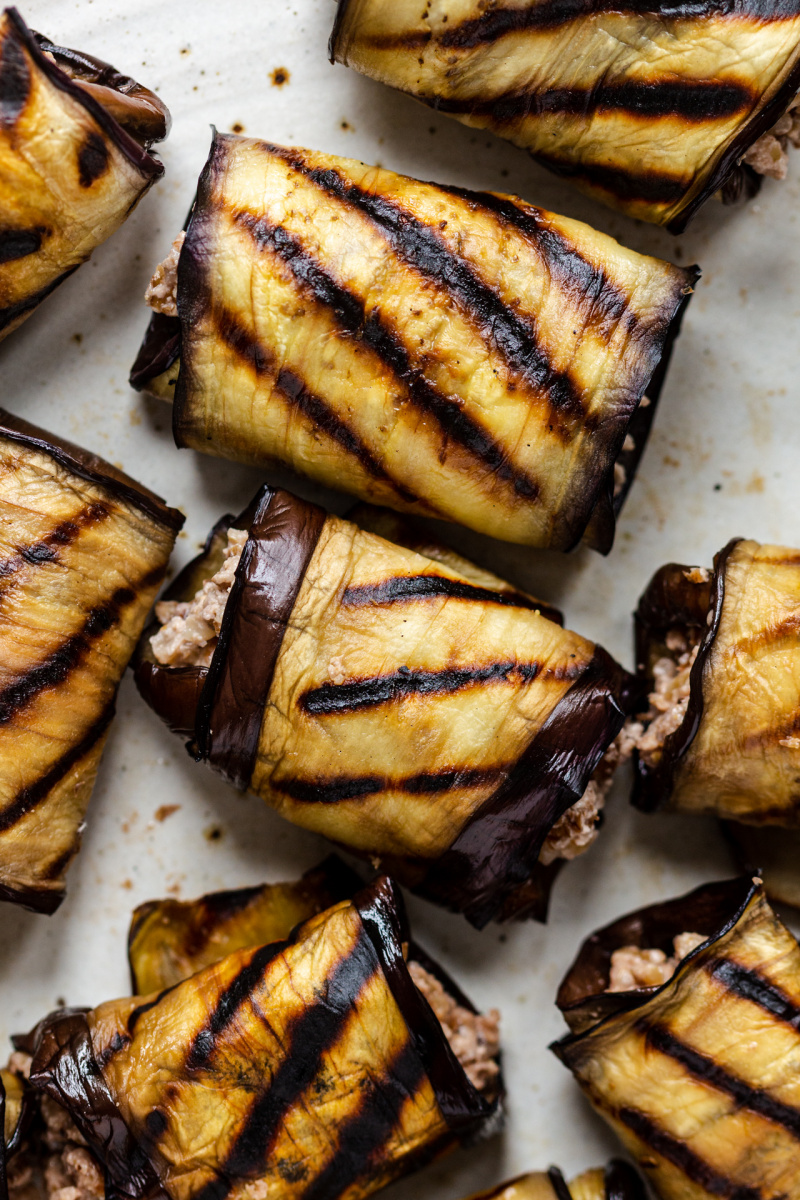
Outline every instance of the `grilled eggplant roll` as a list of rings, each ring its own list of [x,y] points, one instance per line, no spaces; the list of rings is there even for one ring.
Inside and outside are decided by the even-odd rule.
[[[80,833],[114,707],[116,691],[162,579],[183,516],[103,460],[0,410],[0,603],[5,617],[0,625],[0,898],[52,913],[64,898],[64,871],[79,847]]]
[[[800,908],[800,829],[789,829],[772,826],[756,826],[724,821],[722,828],[741,870],[750,874],[758,874],[762,879],[766,894],[771,901]]]
[[[161,994],[109,1002],[90,1012],[60,1011],[45,1020],[31,1036],[31,1085],[65,1107],[103,1167],[109,1196],[211,1200],[258,1195],[358,1200],[459,1143],[488,1132],[498,1123],[502,1090],[496,1043],[497,1013],[481,1018],[449,979],[412,947],[409,963],[404,958],[409,936],[399,892],[385,876],[349,901],[344,901],[302,925],[287,941],[237,952]],[[457,1024],[471,1035],[456,1042]]]
[[[287,493],[263,488],[246,512],[216,526],[203,553],[176,579],[156,609],[162,628],[144,633],[135,676],[143,697],[175,731],[189,738],[190,753],[213,766],[237,787],[254,791],[284,816],[373,861],[380,860],[418,893],[468,916],[474,923],[526,914],[543,899],[535,875],[539,859],[572,857],[591,840],[605,782],[591,778],[637,700],[635,682],[605,651],[543,616],[536,602],[517,592],[481,586],[440,562],[386,541]]]
[[[531,153],[536,160],[597,199],[636,217],[680,232],[703,203],[720,188],[732,200],[744,189],[754,195],[762,173],[780,174],[786,140],[797,136],[793,115],[786,116],[800,87],[800,3],[765,5],[756,0],[741,0],[737,4],[695,3],[632,5],[572,4],[557,0],[506,0],[488,5],[482,0],[455,0],[426,9],[414,0],[340,0],[330,47],[331,58],[399,89],[471,126],[491,130]]]
[[[134,994],[156,993],[171,987],[229,954],[247,947],[285,940],[296,926],[360,890],[364,882],[336,856],[332,855],[319,866],[305,873],[300,880],[208,894],[198,900],[184,902],[168,899],[146,903],[135,909],[129,932],[128,948]]]
[[[546,1172],[530,1173],[473,1196],[469,1200],[647,1200],[642,1180],[633,1167],[621,1160],[613,1160],[607,1167],[587,1171],[567,1184],[562,1172],[554,1167]]]
[[[615,521],[644,445],[684,305],[699,274],[633,252],[582,224],[553,215],[514,197],[435,186],[353,161],[230,135],[216,135],[187,228],[156,275],[147,296],[156,311],[130,378],[133,386],[173,400],[173,430],[178,445],[258,465],[279,459],[313,479],[391,508],[454,521],[507,541],[565,550],[583,539],[604,552],[611,548]]]
[[[573,1073],[593,1105],[617,1132],[663,1200],[775,1200],[798,1196],[798,1138],[800,1134],[800,947],[769,907],[759,880],[742,879],[704,887],[678,900],[640,910],[603,929],[587,940],[561,986],[557,1001],[574,1032],[552,1048]]]
[[[169,113],[160,100],[151,92],[103,61],[53,44],[29,30],[14,8],[0,14],[0,96],[3,100],[0,127],[0,340],[23,322],[39,304],[101,244],[119,228],[142,196],[163,172],[163,165],[148,151],[152,143],[164,139],[169,129]]]
[[[636,615],[637,665],[641,675],[651,687],[651,707],[638,740],[638,777],[635,802],[646,811],[663,806],[675,811],[712,814],[749,824],[800,827],[800,646],[796,635],[800,600],[800,551],[743,540],[732,540],[716,558],[713,570],[670,564],[658,571],[643,594]]]

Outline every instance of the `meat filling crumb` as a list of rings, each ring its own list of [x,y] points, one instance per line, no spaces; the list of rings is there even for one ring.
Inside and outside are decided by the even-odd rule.
[[[441,1025],[452,1049],[470,1081],[477,1090],[489,1096],[496,1092],[499,1070],[497,1058],[499,1051],[499,1010],[493,1009],[486,1014],[476,1014],[458,1004],[437,979],[412,959],[408,964],[409,972],[415,985],[429,1003]]]
[[[178,262],[185,238],[185,231],[181,231],[175,239],[168,255],[164,261],[158,265],[151,279],[145,294],[145,301],[155,312],[171,317],[178,317],[177,296],[177,276]]]
[[[771,130],[761,136],[745,154],[743,161],[759,174],[779,180],[785,179],[788,171],[788,145],[800,148],[800,94],[794,98],[787,110]]]
[[[627,732],[645,765],[650,768],[658,766],[665,741],[683,723],[690,695],[690,680],[691,672],[699,650],[699,642],[690,647],[684,633],[673,629],[666,636],[666,647],[672,654],[658,659],[653,666],[654,689],[648,696],[649,710],[637,721],[627,723]]]
[[[224,612],[230,590],[248,535],[245,530],[229,529],[227,535],[227,542],[223,564],[215,575],[205,581],[191,601],[161,601],[155,605],[156,616],[162,627],[150,640],[152,651],[159,664],[171,666],[208,666],[211,661],[220,631]]]
[[[633,946],[623,947],[613,952],[611,959],[609,982],[606,991],[612,993],[662,985],[671,979],[680,963],[689,953],[706,940],[704,935],[685,931],[673,938],[673,956],[669,957],[659,949],[643,949]]]

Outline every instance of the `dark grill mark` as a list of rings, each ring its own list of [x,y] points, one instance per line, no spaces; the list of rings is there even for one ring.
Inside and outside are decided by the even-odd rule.
[[[19,118],[25,108],[29,95],[31,83],[30,70],[23,50],[19,43],[8,34],[0,46],[0,127],[11,128]]]
[[[404,1106],[419,1090],[425,1078],[425,1073],[413,1043],[409,1038],[389,1067],[386,1074],[378,1079],[372,1079],[363,1093],[358,1111],[350,1117],[337,1132],[337,1148],[334,1155],[311,1183],[301,1194],[302,1200],[325,1200],[343,1194],[354,1181],[365,1177],[371,1163],[380,1161],[385,1145],[399,1124]]]
[[[485,99],[474,97],[436,99],[435,109],[446,113],[484,116],[503,124],[554,113],[574,115],[590,120],[595,112],[625,112],[628,116],[652,119],[675,117],[687,122],[706,122],[725,119],[748,112],[759,98],[743,85],[712,80],[685,80],[634,81],[597,85],[590,88],[555,88],[542,92],[514,91]]]
[[[765,1200],[760,1189],[739,1185],[733,1180],[719,1173],[684,1142],[674,1138],[661,1129],[646,1114],[634,1109],[624,1108],[617,1111],[615,1115],[635,1136],[648,1145],[658,1154],[683,1172],[690,1180],[704,1188],[712,1195],[727,1200]]]
[[[131,1039],[130,1035],[115,1031],[110,1042],[106,1048],[96,1055],[97,1062],[101,1069],[105,1067],[112,1059],[113,1057],[131,1043]]]
[[[18,260],[37,252],[40,248],[45,231],[42,226],[32,230],[18,229],[9,229],[0,231],[0,264]]]
[[[585,162],[563,159],[537,150],[534,156],[536,160],[562,178],[581,181],[588,185],[604,190],[625,201],[638,201],[650,204],[670,205],[678,202],[683,198],[687,186],[683,180],[672,175],[654,170],[644,170],[638,173],[633,169],[609,166],[599,162]]]
[[[382,233],[394,253],[411,267],[448,293],[475,324],[484,339],[493,345],[502,356],[508,368],[536,392],[544,394],[553,408],[575,416],[583,416],[582,396],[569,376],[555,370],[538,343],[530,324],[505,305],[497,293],[477,276],[466,262],[453,253],[436,232],[399,205],[382,196],[369,193],[331,169],[312,168],[297,154],[269,143],[266,149],[322,190],[367,216]]]
[[[235,1018],[240,1009],[248,1000],[261,983],[267,968],[283,951],[288,943],[281,942],[260,947],[247,964],[222,992],[211,1015],[203,1028],[196,1034],[186,1058],[186,1070],[194,1071],[206,1066],[216,1047],[217,1041]]]
[[[397,576],[372,585],[359,585],[347,588],[341,598],[342,606],[362,607],[372,605],[383,605],[440,598],[463,600],[538,611],[543,607],[530,598],[516,592],[497,591],[434,575],[417,576]]]
[[[800,613],[795,613],[774,624],[766,626],[755,634],[738,640],[730,649],[729,653],[736,654],[752,654],[769,646],[773,643],[789,638],[796,640],[800,631]]]
[[[684,1044],[664,1026],[640,1022],[637,1027],[644,1034],[647,1044],[680,1064],[696,1079],[731,1098],[738,1108],[744,1108],[787,1130],[793,1137],[800,1138],[800,1110],[776,1100],[764,1091],[731,1074],[708,1057]]]
[[[52,767],[38,778],[20,790],[6,807],[0,810],[0,833],[9,830],[30,812],[46,800],[52,790],[83,757],[88,754],[106,732],[114,715],[114,705],[113,701],[82,738],[54,763]]]
[[[260,376],[268,376],[272,378],[277,389],[329,437],[357,459],[366,472],[375,479],[392,487],[396,494],[409,504],[419,503],[418,498],[406,487],[391,477],[369,448],[347,424],[317,395],[309,390],[302,379],[287,368],[277,369],[267,349],[250,334],[231,312],[223,312],[217,316],[217,329],[222,340]]]
[[[78,168],[80,185],[84,188],[89,188],[102,176],[107,169],[109,162],[109,151],[101,135],[95,131],[91,131],[88,135],[78,154]]]
[[[289,1029],[282,1059],[274,1068],[271,1080],[266,1089],[257,1096],[227,1157],[219,1169],[219,1176],[200,1190],[196,1200],[224,1200],[238,1179],[258,1177],[269,1160],[271,1148],[283,1125],[286,1115],[320,1075],[323,1056],[340,1037],[358,994],[376,971],[375,953],[365,936],[337,965],[323,985],[316,1000],[303,1007]]]
[[[457,442],[499,477],[512,483],[516,492],[528,499],[536,499],[540,488],[527,474],[510,463],[506,451],[494,439],[491,432],[463,410],[461,399],[448,396],[429,383],[421,370],[412,363],[409,353],[398,336],[375,308],[368,314],[361,298],[335,281],[290,233],[266,220],[243,212],[236,215],[236,222],[247,229],[259,245],[267,245],[288,267],[297,283],[317,302],[330,308],[343,331],[367,345],[407,390],[412,401],[435,418],[446,435]]]
[[[726,989],[737,996],[752,1002],[774,1017],[790,1025],[796,1030],[800,1030],[800,1008],[783,991],[756,972],[728,959],[719,959],[708,964],[709,974],[723,984]]]
[[[502,765],[488,768],[456,768],[423,773],[400,779],[379,776],[343,777],[314,780],[290,779],[283,782],[272,781],[274,787],[294,800],[303,803],[334,804],[388,791],[398,791],[420,795],[429,794],[434,795],[458,789],[480,787],[494,784],[507,773],[508,768]]]
[[[555,1194],[557,1200],[573,1200],[571,1193],[567,1185],[562,1172],[558,1168],[552,1167],[547,1172],[548,1179]]]
[[[48,562],[58,561],[59,552],[76,541],[83,530],[106,519],[111,513],[105,504],[98,502],[90,505],[71,518],[61,522],[49,533],[37,542],[25,547],[18,547],[18,554],[0,561],[0,594],[2,594],[4,580],[13,580],[24,564],[38,566]]]
[[[311,716],[322,716],[375,707],[417,695],[437,695],[452,694],[469,687],[497,683],[524,686],[543,674],[550,678],[563,679],[576,678],[584,668],[585,664],[543,672],[540,663],[524,663],[510,660],[481,666],[439,670],[411,669],[405,666],[393,673],[341,684],[327,683],[306,692],[299,699],[299,707]]]

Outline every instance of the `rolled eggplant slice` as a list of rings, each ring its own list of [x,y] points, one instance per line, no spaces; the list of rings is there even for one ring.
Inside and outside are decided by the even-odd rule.
[[[167,109],[155,95],[113,67],[87,55],[58,46],[29,30],[15,8],[0,13],[0,92],[4,98],[0,140],[0,340],[21,324],[45,298],[123,223],[137,202],[163,173],[163,165],[149,152],[151,144],[167,136],[170,118]]]
[[[478,585],[444,564],[393,544],[282,491],[263,488],[246,512],[217,525],[204,551],[173,584],[156,611],[164,625],[144,633],[136,670],[136,683],[147,702],[177,732],[189,738],[189,751],[243,790],[249,788],[286,817],[393,871],[419,893],[482,924],[495,917],[519,915],[542,904],[541,881],[531,881],[540,859],[572,857],[591,840],[602,795],[585,801],[593,775],[637,700],[634,680],[599,647],[545,618],[534,600],[513,591]],[[559,842],[543,852],[555,826]]]
[[[472,1012],[476,1043],[497,1017],[478,1017],[446,976],[434,977],[432,963],[404,962],[409,936],[399,892],[385,876],[350,900],[342,902],[302,925],[287,942],[239,951],[161,994],[109,1002],[89,1012],[63,1011],[52,1014],[31,1035],[31,1084],[67,1110],[103,1167],[111,1194],[188,1200],[256,1195],[360,1199],[461,1142],[491,1131],[499,1120],[502,1090],[496,1047],[483,1040],[483,1075],[474,1087],[425,996],[445,991],[460,1014]]]
[[[800,551],[735,539],[716,557],[713,570],[671,564],[658,571],[643,595],[636,615],[637,663],[640,674],[653,690],[649,724],[638,738],[638,782],[634,802],[648,810],[663,806],[675,811],[713,814],[743,823],[800,827],[800,647],[797,636],[797,614],[800,601]]]
[[[800,1105],[800,947],[769,907],[759,880],[742,879],[704,887],[678,900],[638,911],[598,932],[585,943],[560,988],[558,1002],[574,1032],[553,1046],[595,1107],[619,1135],[663,1200],[788,1197],[796,1194]],[[650,974],[660,954],[665,982],[650,984]]]
[[[643,1182],[634,1168],[625,1161],[617,1159],[611,1161],[607,1167],[589,1170],[567,1183],[560,1169],[553,1167],[546,1172],[529,1173],[473,1196],[469,1200],[647,1200]]]
[[[775,174],[789,135],[796,136],[793,121],[782,120],[800,88],[800,4],[764,5],[755,0],[729,5],[679,3],[642,6],[570,5],[535,0],[487,5],[481,0],[460,0],[424,10],[413,0],[387,5],[378,0],[340,0],[330,47],[331,59],[396,88],[473,127],[491,130],[531,153],[536,160],[597,199],[636,217],[681,232],[702,204],[720,188],[728,198],[757,191],[761,173]],[[772,142],[759,142],[771,130]]]
[[[699,273],[634,253],[587,226],[538,209],[516,197],[438,187],[347,159],[216,133],[187,227],[147,293],[156,312],[131,374],[132,386],[174,399],[173,424],[176,444],[258,465],[280,460],[318,481],[397,510],[451,520],[507,541],[567,550],[583,539],[606,553],[612,544],[615,520],[643,449],[680,318]]]
[[[165,572],[183,516],[103,460],[0,410],[0,669],[0,898],[51,913],[64,898],[64,871],[79,847],[80,832],[114,709],[116,691]]]
[[[134,912],[129,932],[128,946],[133,992],[139,995],[163,991],[231,953],[248,947],[286,940],[296,926],[361,889],[363,881],[334,854],[322,863],[304,874],[300,880],[209,894],[196,901],[161,900],[141,904]]]

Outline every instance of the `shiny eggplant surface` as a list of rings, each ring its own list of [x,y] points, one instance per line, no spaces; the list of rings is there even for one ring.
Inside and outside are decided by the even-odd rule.
[[[536,1172],[523,1175],[474,1196],[469,1200],[647,1200],[643,1182],[634,1168],[626,1162],[617,1159],[610,1162],[606,1167],[589,1170],[567,1183],[562,1172],[553,1166],[546,1172]]]
[[[552,1046],[556,1054],[568,1066],[595,1108],[610,1124],[639,1163],[661,1200],[775,1200],[800,1196],[797,1164],[800,1129],[800,946],[770,909],[759,880],[742,879],[703,887],[683,898],[634,912],[588,938],[561,985],[557,1001],[574,1032]],[[670,953],[675,939],[688,932],[695,934],[693,949],[675,963],[674,973],[662,985],[611,991],[615,955],[640,951]]]
[[[204,551],[165,593],[171,604],[189,601],[218,568],[227,529],[248,534],[225,604],[219,635],[204,648],[208,663],[156,658],[151,628],[142,639],[135,679],[144,698],[175,731],[189,738],[190,754],[211,764],[236,786],[252,790],[288,819],[384,866],[419,893],[484,925],[488,920],[541,912],[543,884],[536,867],[548,831],[581,798],[598,763],[637,701],[633,680],[605,651],[544,616],[535,601],[520,593],[476,584],[446,565],[380,538],[287,493],[263,488],[245,513],[217,525]]]
[[[81,830],[106,736],[113,716],[116,691],[164,574],[183,516],[103,460],[0,410],[0,662],[0,898],[52,913],[64,896],[64,872],[79,845]]]
[[[800,3],[793,0],[771,4],[758,0],[615,4],[561,0],[452,0],[427,6],[415,0],[340,0],[330,48],[331,58],[403,91],[469,125],[497,133],[531,153],[535,159],[597,199],[636,217],[680,232],[703,203],[721,188],[728,199],[757,187],[758,176],[740,162],[752,145],[778,122],[800,88]]]
[[[151,144],[166,137],[170,121],[167,109],[155,95],[109,65],[83,53],[57,46],[29,30],[15,8],[0,13],[0,95],[3,104],[0,125],[0,340],[22,323],[46,296],[122,225],[136,203],[163,172],[163,165],[148,152]]]
[[[248,947],[285,940],[296,926],[342,899],[350,897],[363,886],[363,881],[336,856],[332,855],[317,867],[310,870],[295,882],[278,883],[209,894],[195,901],[162,900],[145,903],[135,910],[129,932],[129,958],[134,994],[155,993],[171,987],[229,954]]]
[[[670,652],[666,640],[677,633],[698,647],[689,678],[689,694],[680,722],[655,755],[639,756],[636,804],[647,810],[663,806],[675,811],[712,814],[747,824],[800,827],[800,642],[797,635],[800,604],[800,551],[746,540],[733,540],[716,558],[713,571],[671,564],[658,571],[641,598],[636,617],[638,670],[650,682],[656,665]]]
[[[358,1200],[459,1143],[490,1131],[499,1116],[502,1085],[497,1074],[492,1089],[482,1093],[470,1082],[431,1007],[417,988],[403,956],[409,937],[399,891],[386,877],[308,921],[283,942],[236,952],[161,994],[109,1002],[91,1011],[61,1010],[40,1024],[27,1041],[34,1055],[30,1083],[66,1108],[104,1168],[108,1195],[186,1200],[257,1196]],[[455,987],[442,975],[443,987]]]
[[[682,312],[699,274],[628,250],[584,224],[554,215],[513,196],[471,192],[424,183],[351,160],[227,134],[216,134],[183,241],[153,303],[157,310],[131,374],[132,386],[174,399],[173,427],[177,445],[260,465],[279,460],[320,482],[390,508],[454,521],[506,541],[565,550],[583,540],[607,553],[618,513],[643,449]]]

